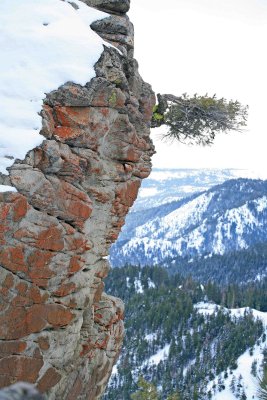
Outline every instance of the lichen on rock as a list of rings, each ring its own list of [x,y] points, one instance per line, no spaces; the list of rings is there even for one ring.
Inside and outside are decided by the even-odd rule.
[[[17,189],[17,193],[0,193],[0,274],[2,283],[0,293],[0,388],[21,380],[33,383],[42,393],[48,393],[50,400],[98,399],[104,390],[121,347],[123,336],[123,305],[120,299],[105,295],[103,280],[108,273],[109,265],[106,257],[112,244],[117,238],[126,216],[136,197],[142,179],[149,175],[151,167],[150,159],[154,149],[149,136],[151,115],[155,100],[151,87],[143,81],[138,72],[137,62],[133,58],[133,29],[125,13],[129,7],[129,1],[115,0],[84,0],[87,5],[116,14],[93,25],[93,29],[119,49],[106,47],[95,66],[96,76],[84,86],[69,82],[46,96],[42,112],[42,134],[46,139],[42,144],[29,152],[24,160],[16,160],[10,169],[9,182]]]

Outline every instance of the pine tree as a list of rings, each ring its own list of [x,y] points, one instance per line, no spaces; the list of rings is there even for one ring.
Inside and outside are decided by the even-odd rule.
[[[257,361],[256,359],[252,362],[251,367],[251,373],[255,378],[257,375]]]
[[[262,377],[258,379],[259,383],[259,387],[257,391],[257,394],[259,398],[259,400],[267,400],[267,364],[264,365],[263,375]]]
[[[175,392],[177,393],[174,393],[168,396],[167,399],[168,400],[181,400],[181,398],[179,394],[180,393]]]
[[[197,386],[195,384],[193,394],[193,400],[198,400],[199,398]]]
[[[140,376],[137,383],[138,384],[138,388],[137,392],[136,392],[131,395],[131,399],[134,400],[157,400],[159,399],[156,387],[151,383],[147,382],[142,376]]]
[[[230,384],[230,388],[233,394],[234,392],[235,394],[236,384],[236,379],[234,374],[233,376]]]
[[[231,100],[227,102],[225,98],[218,99],[216,95],[212,96],[205,95],[201,96],[196,94],[190,98],[186,93],[179,97],[167,94],[162,95],[158,94],[158,105],[155,106],[151,123],[151,127],[157,127],[165,125],[169,128],[165,138],[176,139],[182,142],[191,143],[195,143],[205,145],[213,143],[216,133],[221,132],[226,132],[232,130],[241,131],[246,124],[247,116],[248,106],[242,106],[240,102]]]

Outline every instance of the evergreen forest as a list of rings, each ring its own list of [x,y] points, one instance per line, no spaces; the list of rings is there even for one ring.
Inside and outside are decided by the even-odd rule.
[[[165,400],[171,395],[183,400],[211,399],[215,392],[224,390],[224,380],[229,376],[233,375],[232,389],[240,399],[247,399],[242,376],[237,380],[233,373],[237,367],[237,359],[247,350],[253,353],[254,344],[265,348],[266,335],[262,321],[253,314],[252,308],[267,313],[267,279],[247,283],[241,286],[235,283],[223,286],[211,281],[203,284],[189,276],[172,273],[161,267],[144,267],[127,266],[112,269],[106,281],[106,291],[124,300],[127,305],[125,317],[126,334],[124,347],[104,398],[106,400],[130,400],[132,395],[138,391],[138,384],[140,377],[157,388],[158,399]],[[229,309],[247,307],[243,314],[237,315],[231,313]],[[199,307],[203,303],[213,308],[213,312],[200,312]],[[254,375],[258,373],[259,365],[254,365]]]

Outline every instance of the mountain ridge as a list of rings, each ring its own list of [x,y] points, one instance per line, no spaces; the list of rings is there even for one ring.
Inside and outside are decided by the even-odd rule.
[[[144,224],[140,223],[134,211],[129,218],[134,221],[128,230],[127,223],[121,236],[111,250],[110,257],[113,266],[121,266],[126,263],[145,265],[164,264],[167,259],[168,263],[178,257],[188,257],[192,258],[210,256],[217,254],[223,255],[230,251],[246,249],[256,244],[266,241],[267,235],[267,181],[256,179],[239,178],[229,180],[213,187],[202,193],[194,194],[188,198],[144,211]]]

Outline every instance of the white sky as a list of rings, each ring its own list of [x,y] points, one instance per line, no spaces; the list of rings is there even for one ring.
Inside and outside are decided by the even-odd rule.
[[[264,172],[267,178],[266,164],[267,142],[266,122],[267,108],[267,58],[266,49],[267,27],[267,0],[131,0],[130,17],[135,26],[135,54],[140,66],[140,72],[144,79],[150,83],[156,93],[170,93],[178,95],[186,92],[190,94],[209,94],[236,100],[249,105],[249,119],[246,133],[232,133],[218,136],[213,147],[186,146],[172,143],[168,145],[157,139],[162,128],[153,130],[153,139],[156,145],[157,154],[153,158],[153,167],[184,168],[242,168]]]

